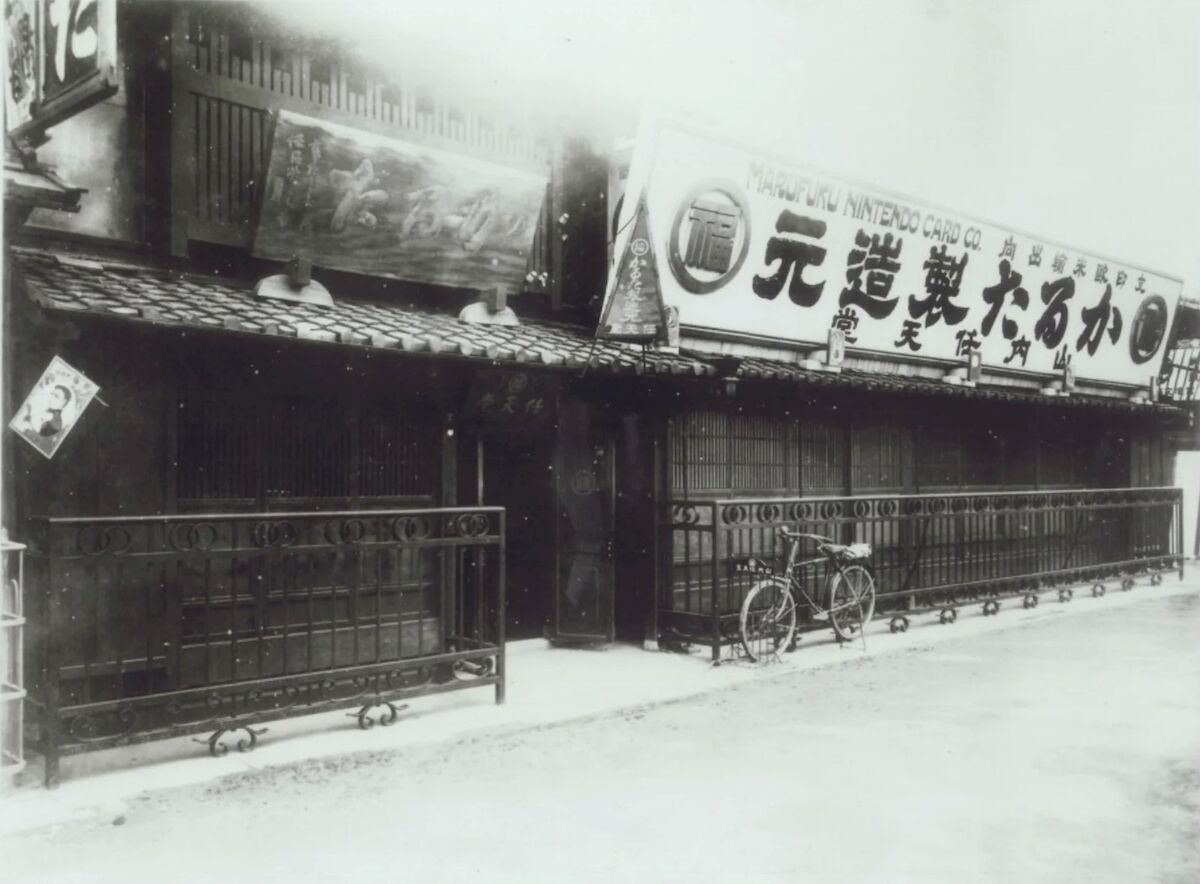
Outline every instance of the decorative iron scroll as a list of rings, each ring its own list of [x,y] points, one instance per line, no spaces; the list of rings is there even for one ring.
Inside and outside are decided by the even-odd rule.
[[[216,526],[208,522],[178,522],[169,527],[167,533],[168,542],[171,548],[180,552],[203,551],[211,549],[219,536]]]
[[[130,550],[132,539],[129,530],[119,525],[89,525],[82,528],[77,532],[75,546],[79,553],[86,556],[120,555]]]
[[[292,714],[359,705],[358,715],[382,704],[396,710],[389,699],[418,692],[436,683],[491,675],[497,670],[491,656],[472,661],[459,661],[452,667],[417,663],[364,674],[353,673],[318,677],[267,688],[253,683],[199,692],[143,698],[95,708],[66,707],[59,712],[66,736],[62,747],[68,751],[90,745],[116,745],[135,735],[144,738],[214,729],[214,735],[204,741],[212,749],[224,732],[247,728],[250,723]]]
[[[396,540],[403,543],[418,541],[429,537],[431,530],[431,526],[427,518],[406,516],[393,519],[390,524],[392,537]]]
[[[254,525],[251,532],[251,539],[254,545],[261,548],[273,548],[290,547],[296,542],[298,535],[297,527],[290,521],[269,521],[263,520]]]

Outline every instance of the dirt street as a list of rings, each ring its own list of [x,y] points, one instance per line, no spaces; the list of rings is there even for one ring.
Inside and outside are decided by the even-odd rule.
[[[762,679],[691,700],[502,738],[469,740],[392,755],[364,755],[285,768],[146,797],[132,803],[121,817],[30,834],[2,843],[7,881],[433,881],[718,880],[931,882],[1200,881],[1200,594],[1146,599],[1131,607],[1045,621],[809,672],[762,672]]]

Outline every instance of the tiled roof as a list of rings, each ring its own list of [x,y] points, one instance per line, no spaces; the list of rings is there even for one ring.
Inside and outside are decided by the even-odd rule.
[[[15,247],[11,251],[30,297],[47,310],[114,316],[166,326],[217,329],[417,353],[579,370],[586,366],[603,373],[709,377],[718,375],[712,357],[655,351],[611,341],[595,341],[582,329],[528,320],[516,327],[462,323],[453,315],[386,303],[340,300],[332,308],[260,299],[246,286],[220,278],[103,259],[92,259]],[[999,387],[950,385],[935,379],[868,372],[847,367],[839,373],[808,369],[791,362],[761,358],[741,359],[738,377],[781,381],[821,387],[862,389],[1003,400],[1048,401],[1036,391]],[[1048,400],[1056,404],[1143,410],[1170,406],[1136,404],[1120,398],[1075,395]]]
[[[402,351],[571,368],[593,367],[621,373],[654,373],[701,376],[715,372],[710,365],[675,354],[650,352],[643,355],[642,348],[615,342],[595,342],[581,331],[565,326],[528,321],[514,327],[462,323],[453,315],[382,303],[340,300],[331,308],[257,298],[248,287],[219,278],[97,259],[81,259],[33,250],[14,249],[29,295],[45,309],[120,316],[170,326],[216,329]]]

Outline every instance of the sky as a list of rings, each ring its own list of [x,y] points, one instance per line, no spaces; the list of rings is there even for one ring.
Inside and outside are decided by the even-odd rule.
[[[336,34],[377,63],[433,72],[449,88],[519,114],[531,114],[573,130],[633,136],[640,108],[647,102],[694,116],[780,156],[1088,251],[1186,278],[1185,293],[1200,298],[1200,0],[1041,0],[1034,2],[911,0],[836,3],[825,0],[474,0],[388,2],[287,4],[287,16],[319,33]]]

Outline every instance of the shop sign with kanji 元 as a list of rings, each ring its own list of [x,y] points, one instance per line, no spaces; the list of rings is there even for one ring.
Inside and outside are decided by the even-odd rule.
[[[643,126],[633,158],[627,193],[641,193],[653,252],[662,257],[658,274],[664,303],[679,310],[683,331],[704,331],[696,340],[727,335],[773,343],[825,345],[830,327],[843,331],[848,349],[963,364],[976,352],[991,369],[1059,376],[1068,365],[1080,379],[1144,387],[1158,372],[1182,285],[1178,279],[829,176],[793,162],[776,159],[672,120],[657,119]],[[633,207],[628,205],[615,251],[619,256],[628,248]],[[610,302],[619,274],[613,273],[607,290]]]

